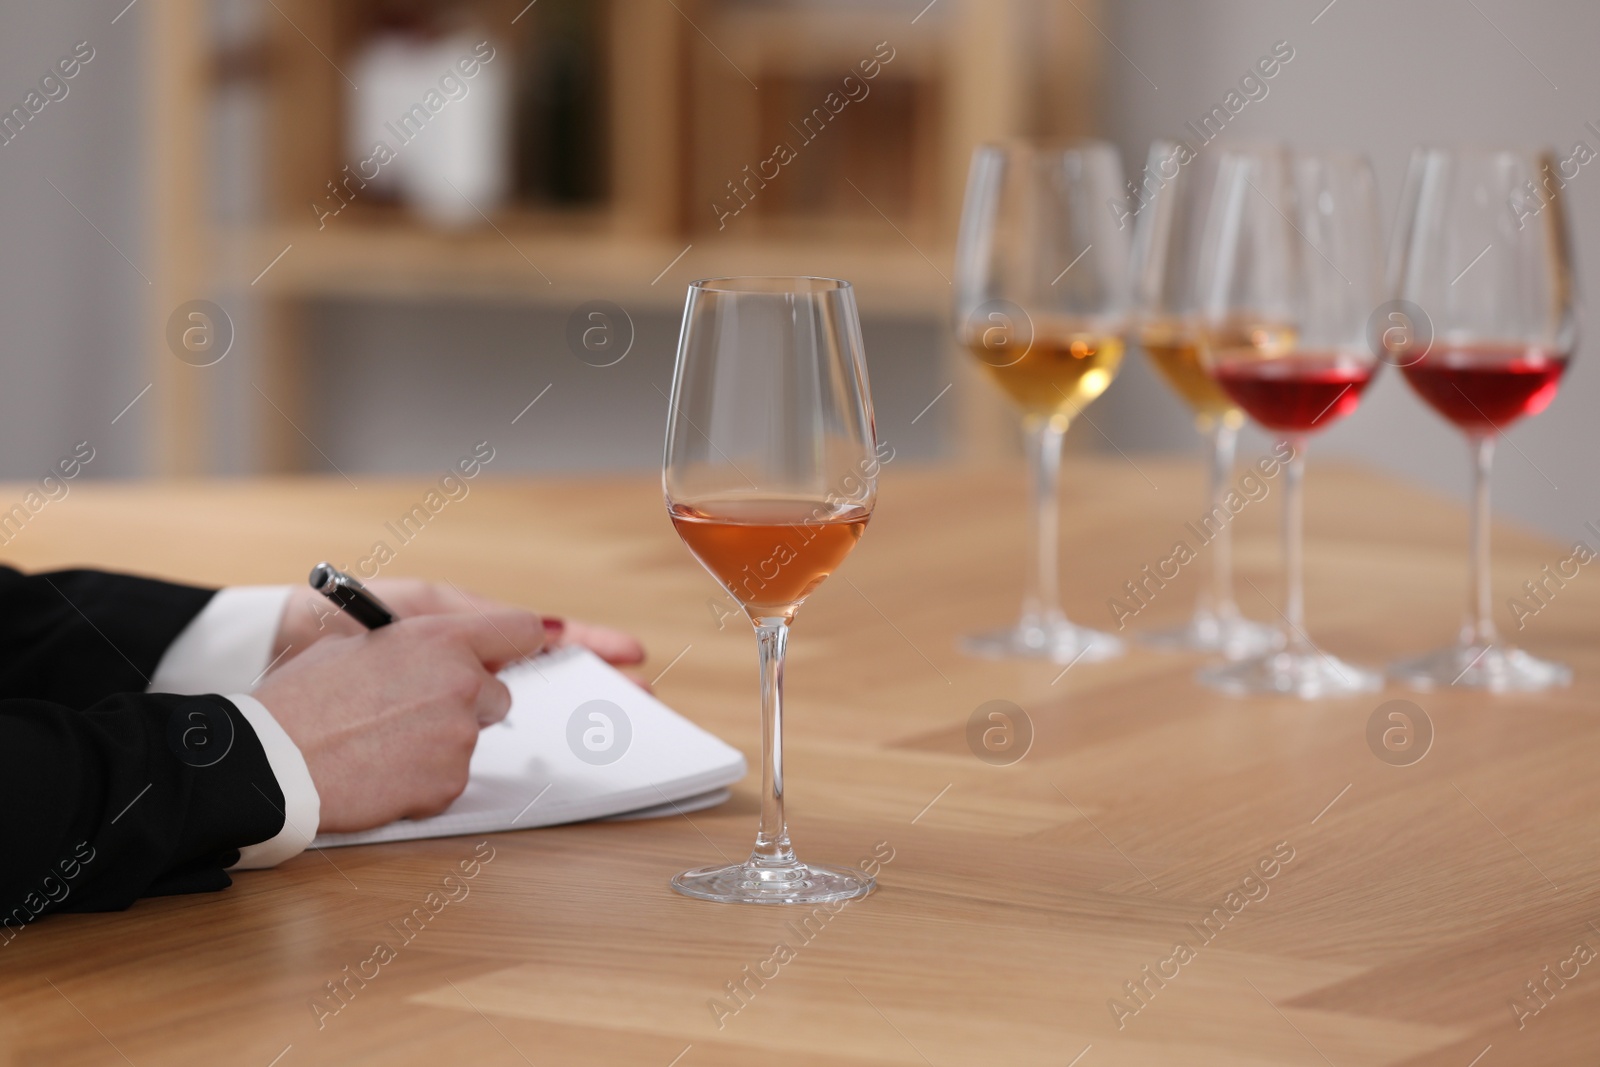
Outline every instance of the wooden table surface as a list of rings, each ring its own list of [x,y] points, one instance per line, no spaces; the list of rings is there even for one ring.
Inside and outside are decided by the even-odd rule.
[[[802,856],[837,863],[884,855],[879,892],[831,914],[715,905],[676,896],[667,883],[679,868],[743,855],[754,833],[759,774],[720,809],[652,822],[579,826],[304,854],[274,871],[246,873],[225,893],[143,901],[125,914],[47,918],[0,949],[0,1063],[11,1065],[594,1064],[695,1067],[821,1059],[835,1065],[1468,1065],[1594,1064],[1600,1056],[1600,774],[1600,577],[1575,578],[1517,636],[1526,647],[1574,665],[1574,688],[1538,697],[1399,693],[1317,702],[1217,697],[1191,681],[1198,658],[1136,650],[1117,662],[1072,667],[974,662],[955,651],[958,633],[1012,618],[1022,576],[1022,471],[915,470],[902,462],[885,468],[879,510],[858,552],[799,616],[788,669],[791,828]],[[670,531],[655,480],[511,482],[486,475],[399,553],[385,573],[447,578],[546,610],[627,625],[646,639],[660,696],[758,759],[754,639]],[[34,518],[4,554],[24,568],[89,562],[220,583],[300,581],[311,560],[356,560],[425,492],[426,483],[331,479],[175,486],[78,484]],[[1314,457],[1308,483],[1308,591],[1312,638],[1332,653],[1369,665],[1440,644],[1453,634],[1464,593],[1465,514],[1447,501]],[[1200,506],[1197,468],[1141,458],[1067,465],[1065,593],[1075,618],[1104,625],[1121,583],[1164,555]],[[1241,602],[1249,615],[1271,619],[1278,592],[1277,485],[1238,518]],[[1008,767],[979,760],[967,743],[968,717],[992,699],[1019,705],[1035,731],[1028,755]],[[1384,762],[1368,744],[1368,719],[1390,699],[1411,699],[1433,728],[1432,748],[1410,766]],[[1502,528],[1494,549],[1499,612],[1513,591],[1571,550]],[[404,943],[392,928],[464,861],[488,855],[468,893]],[[1134,627],[1186,617],[1201,567],[1165,588]],[[367,961],[380,940],[400,947],[333,1015],[327,985]]]

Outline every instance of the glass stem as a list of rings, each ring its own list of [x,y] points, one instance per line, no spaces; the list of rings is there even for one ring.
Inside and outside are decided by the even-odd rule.
[[[1233,564],[1231,542],[1231,521],[1222,524],[1212,543],[1212,587],[1209,604],[1203,593],[1198,614],[1212,613],[1219,621],[1237,618],[1239,614],[1233,595]],[[1235,460],[1238,430],[1219,419],[1210,434],[1211,452],[1208,483],[1208,506],[1213,513],[1220,507],[1226,512],[1224,501]]]
[[[782,618],[761,618],[755,620],[760,665],[763,750],[763,783],[760,825],[757,838],[748,862],[755,867],[788,867],[797,862],[789,840],[784,808],[784,780],[782,750],[783,715],[782,710],[783,673],[789,621]]]
[[[1065,424],[1054,418],[1038,417],[1027,420],[1024,426],[1028,441],[1032,503],[1035,515],[1033,553],[1029,589],[1023,604],[1024,622],[1042,622],[1061,616],[1058,563],[1059,509],[1059,472]]]
[[[1463,643],[1484,648],[1498,640],[1492,619],[1490,557],[1490,479],[1495,439],[1489,434],[1474,434],[1470,440],[1474,463],[1473,474],[1473,499],[1470,527],[1469,553],[1471,573],[1467,619],[1463,629]]]
[[[1283,537],[1286,592],[1285,618],[1287,626],[1286,640],[1288,652],[1301,654],[1315,652],[1305,632],[1303,570],[1303,510],[1304,438],[1289,438],[1293,456],[1285,468]]]

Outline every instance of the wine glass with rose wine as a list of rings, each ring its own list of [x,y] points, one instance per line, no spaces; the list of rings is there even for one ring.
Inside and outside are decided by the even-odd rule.
[[[1133,265],[1138,340],[1157,371],[1192,413],[1194,424],[1209,449],[1206,529],[1217,516],[1216,531],[1209,543],[1210,589],[1203,589],[1190,621],[1179,626],[1140,634],[1141,643],[1165,650],[1219,652],[1229,659],[1241,659],[1273,648],[1282,639],[1276,627],[1242,617],[1233,594],[1231,517],[1225,505],[1244,413],[1201,363],[1199,349],[1202,324],[1195,286],[1202,226],[1216,176],[1215,153],[1196,153],[1185,143],[1157,139],[1150,149],[1146,171],[1162,183],[1135,218]]]
[[[862,535],[875,505],[878,467],[874,426],[859,321],[850,283],[824,278],[778,277],[701,280],[689,287],[677,354],[663,464],[663,486],[671,523],[692,554],[739,604],[754,625],[759,655],[764,761],[760,827],[750,856],[740,863],[689,870],[673,878],[673,888],[686,895],[723,902],[766,904],[817,903],[855,898],[870,892],[875,880],[860,869],[807,864],[796,858],[788,836],[782,751],[784,657],[789,629],[799,607],[845,559]]]
[[[1052,145],[1020,141],[979,146],[971,162],[956,250],[954,323],[957,338],[1021,414],[1029,460],[1033,519],[1028,588],[1018,624],[964,638],[961,647],[980,656],[1042,658],[1061,663],[1102,660],[1123,654],[1123,643],[1113,635],[1069,622],[1062,610],[1058,569],[1059,469],[1063,439],[1071,421],[1110,385],[1122,361],[1129,308],[1127,294],[1128,241],[1109,206],[1123,198],[1121,161],[1111,145],[1091,140]]]
[[[1469,559],[1471,575],[1466,616],[1456,641],[1443,649],[1391,665],[1391,676],[1420,689],[1454,686],[1499,691],[1535,691],[1570,683],[1568,667],[1534,657],[1502,641],[1492,619],[1489,539],[1491,462],[1496,438],[1517,419],[1543,411],[1554,399],[1577,340],[1577,318],[1564,197],[1554,158],[1546,153],[1424,148],[1413,154],[1396,241],[1395,290],[1402,322],[1394,358],[1409,384],[1430,407],[1465,433],[1474,463]]]
[[[1375,181],[1365,157],[1333,154],[1296,154],[1270,147],[1220,151],[1215,191],[1207,212],[1200,267],[1200,301],[1205,322],[1201,337],[1201,359],[1226,394],[1265,429],[1283,435],[1291,451],[1283,476],[1285,593],[1283,648],[1202,670],[1201,682],[1231,694],[1282,693],[1308,699],[1380,689],[1382,676],[1328,656],[1313,645],[1304,625],[1302,487],[1306,439],[1354,411],[1379,364],[1365,337],[1368,319],[1384,297],[1383,261]]]

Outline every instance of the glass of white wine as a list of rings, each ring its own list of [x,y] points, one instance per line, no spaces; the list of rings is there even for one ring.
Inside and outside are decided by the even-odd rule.
[[[1138,341],[1156,370],[1189,409],[1209,452],[1206,516],[1200,523],[1215,534],[1208,543],[1211,588],[1202,590],[1191,620],[1178,626],[1140,634],[1141,643],[1166,650],[1216,652],[1229,659],[1249,658],[1275,647],[1283,638],[1276,627],[1242,617],[1233,594],[1231,515],[1223,503],[1233,471],[1239,431],[1246,415],[1207,371],[1200,357],[1202,323],[1195,290],[1202,229],[1216,182],[1215,153],[1194,153],[1187,144],[1157,139],[1150,149],[1146,170],[1161,182],[1136,217],[1133,258]]]
[[[978,147],[971,162],[956,255],[954,324],[957,337],[1020,413],[1029,452],[1034,533],[1028,587],[1019,621],[1012,627],[965,637],[962,647],[980,656],[1041,658],[1063,663],[1118,657],[1125,648],[1116,636],[1069,622],[1061,606],[1058,565],[1059,504],[1058,481],[1062,441],[1072,419],[1109,387],[1121,363],[1128,323],[1128,237],[1107,205],[1123,199],[1123,171],[1115,148],[1101,141],[1078,141],[1056,144],[1015,141]]]

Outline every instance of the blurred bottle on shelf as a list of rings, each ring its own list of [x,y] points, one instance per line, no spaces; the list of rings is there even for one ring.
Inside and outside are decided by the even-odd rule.
[[[511,188],[511,58],[483,31],[471,22],[406,13],[387,13],[375,21],[370,34],[355,47],[349,77],[356,84],[346,92],[346,151],[364,183],[359,195],[372,201],[399,200],[426,222],[446,229],[470,226],[504,206]]]
[[[603,66],[603,18],[605,6],[589,0],[542,0],[520,16],[519,55],[523,58],[516,75],[515,193],[518,199],[532,204],[559,207],[581,207],[604,199],[606,126]]]

